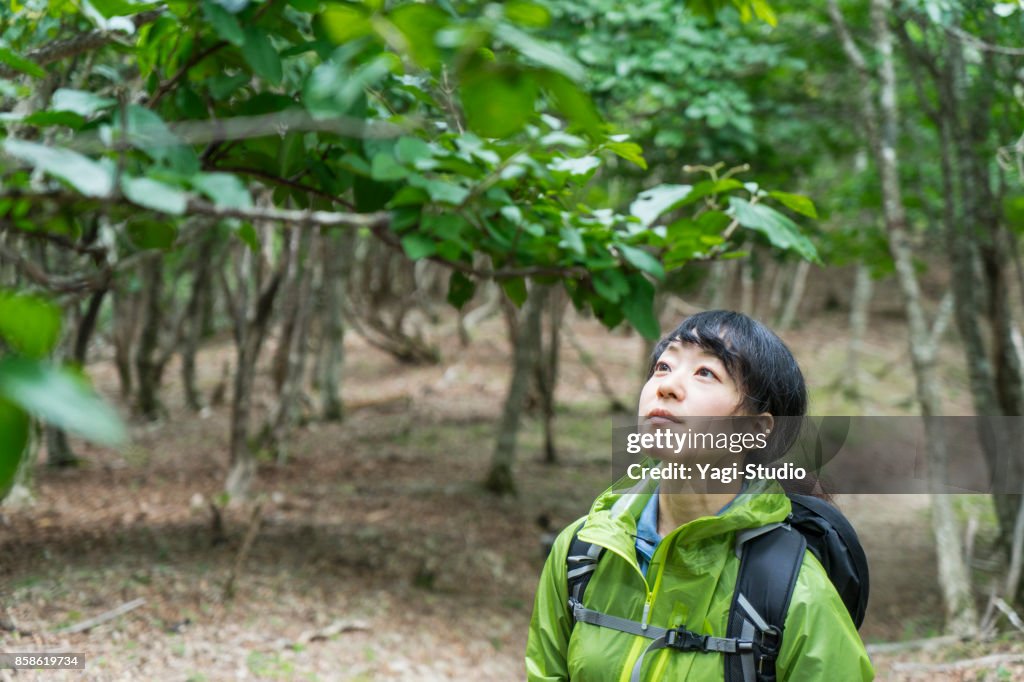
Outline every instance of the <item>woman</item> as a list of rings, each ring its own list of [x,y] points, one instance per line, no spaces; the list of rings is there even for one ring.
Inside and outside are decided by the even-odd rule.
[[[740,562],[736,550],[737,532],[785,521],[791,510],[790,501],[775,481],[760,481],[749,486],[711,492],[686,491],[678,480],[661,480],[654,494],[623,494],[610,489],[597,499],[584,523],[574,522],[559,535],[546,562],[538,588],[526,652],[527,677],[531,681],[677,680],[708,681],[725,679],[726,648],[708,651],[706,635],[716,642],[725,642]],[[796,420],[773,419],[782,415],[801,416],[806,412],[806,388],[799,368],[785,344],[770,330],[743,314],[713,310],[690,317],[656,346],[638,408],[640,429],[699,422],[698,417],[741,417],[751,430],[770,436],[768,450],[783,452],[795,439]],[[807,551],[799,567],[774,666],[779,682],[850,681],[873,680],[873,670],[853,622],[820,563]],[[608,615],[577,623],[570,605],[566,558],[578,528],[578,537],[603,550],[582,599],[586,612]],[[682,650],[653,645],[649,628],[679,628],[702,637],[704,650]],[[713,453],[682,452],[678,462],[694,461]],[[748,461],[773,458],[763,449],[747,453]]]

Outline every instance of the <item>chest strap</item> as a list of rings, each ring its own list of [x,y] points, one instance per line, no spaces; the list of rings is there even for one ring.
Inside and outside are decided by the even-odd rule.
[[[683,628],[662,628],[603,613],[587,608],[573,596],[569,598],[569,607],[575,621],[607,628],[650,639],[651,643],[636,661],[631,672],[630,682],[640,682],[640,675],[643,662],[648,653],[665,648],[688,652],[738,654],[744,659],[750,658],[749,663],[744,661],[744,679],[753,682],[754,676],[746,677],[747,671],[753,672],[753,653],[755,633],[762,635],[775,635],[774,631],[754,609],[745,598],[740,595],[743,610],[747,612],[741,637],[725,638],[699,634]]]

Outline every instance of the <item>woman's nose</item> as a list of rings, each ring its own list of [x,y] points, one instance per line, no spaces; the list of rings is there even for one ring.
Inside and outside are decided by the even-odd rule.
[[[681,400],[685,397],[685,391],[683,387],[680,372],[671,372],[663,377],[657,388],[657,394],[659,398]]]

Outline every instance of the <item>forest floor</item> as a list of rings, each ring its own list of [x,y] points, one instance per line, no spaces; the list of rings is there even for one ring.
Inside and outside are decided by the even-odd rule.
[[[557,426],[559,465],[542,465],[540,425],[530,418],[522,429],[516,473],[519,496],[498,499],[481,491],[506,384],[508,349],[500,319],[479,328],[471,345],[461,350],[450,325],[437,335],[446,356],[439,366],[407,367],[349,335],[343,395],[350,411],[342,424],[310,421],[290,438],[287,463],[262,462],[252,502],[225,509],[220,529],[211,510],[226,476],[229,408],[221,404],[196,415],[184,409],[175,365],[168,368],[164,418],[156,423],[131,422],[131,443],[115,451],[74,443],[85,464],[75,470],[36,469],[34,505],[0,514],[0,598],[24,635],[0,631],[0,651],[84,651],[88,661],[85,672],[0,672],[0,679],[175,680],[522,680],[524,643],[541,562],[539,516],[545,513],[559,528],[585,513],[593,497],[608,485],[609,415],[596,381],[570,346],[564,343]],[[868,643],[934,637],[942,621],[927,497],[850,495],[838,500],[863,539],[871,564],[871,603],[862,634]],[[913,382],[902,325],[882,317],[868,338],[863,404],[852,403],[837,387],[846,352],[843,315],[819,315],[803,328],[784,335],[808,373],[814,414],[908,414],[913,408]],[[975,664],[951,673],[933,669],[952,660],[1024,652],[1020,636],[987,643],[873,656],[880,680],[1024,680],[1024,663]],[[642,343],[635,335],[608,332],[591,321],[573,320],[574,333],[595,356],[622,401],[632,404],[640,385]],[[947,414],[971,413],[958,349],[951,341],[941,354]],[[209,396],[233,350],[227,339],[209,344],[201,354],[201,385]],[[81,634],[60,634],[67,627],[141,597],[144,605]],[[100,390],[116,403],[117,378],[109,362],[98,361],[89,368]],[[960,513],[980,515],[979,549],[990,531],[982,500],[959,500]],[[237,562],[257,501],[261,515],[248,556]],[[225,595],[225,584],[236,568],[233,599]],[[257,408],[253,426],[259,427],[270,398]]]

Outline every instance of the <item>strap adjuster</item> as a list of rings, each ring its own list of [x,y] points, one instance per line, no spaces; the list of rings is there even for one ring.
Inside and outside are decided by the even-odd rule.
[[[679,628],[668,630],[665,635],[666,646],[681,651],[691,652],[696,651],[707,652],[707,635],[703,636],[685,629]]]

